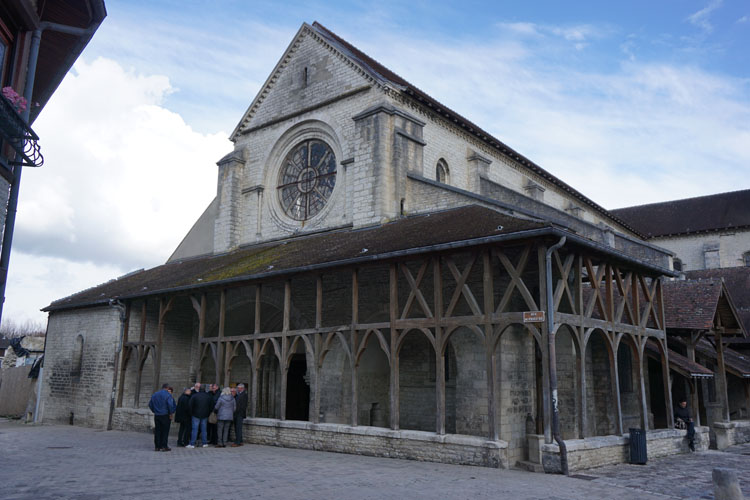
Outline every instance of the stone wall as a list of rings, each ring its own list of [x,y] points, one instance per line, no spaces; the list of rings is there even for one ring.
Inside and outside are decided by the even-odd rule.
[[[245,418],[243,436],[246,443],[383,457],[501,468],[508,468],[507,445],[504,441],[489,441],[480,437],[457,435],[439,435],[428,432],[401,430],[396,431],[377,427],[361,426],[354,427],[342,424],[300,422],[258,418]],[[113,428],[119,430],[135,430],[152,433],[153,419],[149,410],[117,408],[113,418]]]
[[[612,435],[565,441],[568,453],[568,466],[570,472],[608,465],[629,462],[629,435],[618,436]],[[647,453],[648,459],[683,453],[689,453],[685,430],[647,430]],[[546,472],[560,472],[560,463],[559,448],[556,443],[542,445],[542,462]],[[706,451],[709,446],[708,427],[696,427],[695,442],[696,451]]]
[[[102,428],[107,426],[113,387],[114,361],[120,337],[120,316],[118,308],[105,306],[51,313],[49,317],[40,415],[44,422],[68,423],[72,417],[75,424]]]
[[[654,238],[650,242],[673,251],[682,262],[684,271],[690,271],[711,268],[744,266],[743,253],[750,251],[750,229],[738,229],[733,231],[702,233],[695,235],[688,235],[668,237]]]
[[[750,442],[750,420],[736,420],[729,422],[722,422],[720,421],[714,422],[712,427],[716,437],[716,449],[723,450],[732,445]]]

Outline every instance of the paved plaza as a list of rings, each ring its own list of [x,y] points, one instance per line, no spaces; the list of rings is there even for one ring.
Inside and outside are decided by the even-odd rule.
[[[750,445],[734,448],[730,454],[712,451],[651,461],[647,466],[624,465],[594,469],[572,477],[538,474],[517,470],[501,470],[249,445],[238,448],[199,448],[192,450],[176,447],[171,438],[172,453],[154,452],[152,436],[142,433],[97,430],[72,426],[28,425],[0,419],[0,497],[7,500],[156,498],[227,499],[238,498],[291,499],[514,499],[619,499],[712,498],[711,469],[716,466],[734,468],[740,477],[750,478]],[[745,495],[750,498],[748,483],[744,482]]]

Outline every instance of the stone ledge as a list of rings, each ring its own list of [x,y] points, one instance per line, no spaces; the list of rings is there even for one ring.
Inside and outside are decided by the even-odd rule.
[[[629,434],[622,435],[598,436],[581,439],[565,441],[568,453],[568,465],[571,472],[606,465],[628,462],[629,458]],[[688,445],[685,439],[687,430],[667,429],[648,430],[646,434],[648,459],[688,452]],[[541,444],[542,463],[546,472],[560,472],[560,463],[559,448],[556,443]],[[708,450],[708,427],[700,426],[695,428],[696,433],[695,442],[697,450]]]
[[[263,418],[245,418],[244,423],[244,439],[247,443],[363,455],[499,468],[508,468],[507,442],[499,440],[493,441],[482,437],[450,434],[441,435],[431,432],[408,430],[394,430],[386,428],[326,423],[314,423],[302,421],[285,421]],[[152,414],[148,409],[116,408],[113,417],[113,429],[151,432],[153,428]]]
[[[750,420],[736,420],[727,422],[718,421],[713,423],[713,427],[716,437],[716,446],[718,450],[723,450],[730,446],[750,442]]]

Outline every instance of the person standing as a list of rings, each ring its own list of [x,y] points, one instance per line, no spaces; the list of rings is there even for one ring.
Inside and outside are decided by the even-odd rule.
[[[217,412],[218,422],[218,440],[217,447],[225,447],[228,439],[228,433],[232,423],[236,404],[234,398],[232,397],[230,388],[224,388],[214,408]]]
[[[165,383],[160,390],[153,394],[149,402],[149,409],[154,413],[154,422],[155,426],[154,433],[154,441],[155,451],[172,451],[168,446],[168,437],[172,417],[176,410],[176,405],[171,393],[169,385]]]
[[[192,392],[190,388],[186,388],[183,393],[179,398],[177,403],[175,415],[175,422],[180,424],[178,436],[178,446],[183,447],[187,446],[190,442],[191,426],[191,419],[189,403]]]
[[[211,423],[210,420],[207,424],[208,436],[209,444],[216,445],[217,443],[217,423]],[[219,390],[219,386],[216,384],[211,384],[209,394],[212,399],[212,408],[214,408],[221,394]]]
[[[247,414],[248,397],[248,393],[246,392],[244,384],[239,384],[237,387],[237,394],[235,399],[236,403],[236,408],[234,414],[234,426],[235,438],[234,443],[230,446],[235,447],[243,446],[243,421]]]
[[[189,403],[191,418],[191,437],[190,442],[186,448],[194,448],[196,441],[198,432],[200,429],[202,441],[202,447],[208,447],[206,430],[208,417],[213,408],[212,398],[210,394],[205,392],[196,392],[191,397]]]
[[[694,440],[695,433],[694,422],[691,416],[689,408],[687,406],[687,402],[686,398],[681,398],[678,406],[674,411],[675,420],[684,422],[687,432],[686,438],[688,439],[688,446],[691,451],[695,451]]]

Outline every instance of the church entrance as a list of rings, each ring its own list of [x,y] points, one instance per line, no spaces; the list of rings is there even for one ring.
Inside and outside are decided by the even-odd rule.
[[[309,411],[310,389],[308,384],[305,379],[307,368],[305,354],[294,354],[290,362],[287,378],[286,420],[294,420],[307,421],[309,418]]]

